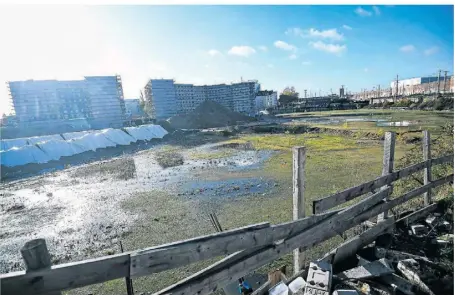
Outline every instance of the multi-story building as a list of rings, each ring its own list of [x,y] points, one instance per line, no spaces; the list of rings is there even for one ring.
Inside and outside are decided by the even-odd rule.
[[[208,100],[214,101],[225,107],[229,109],[233,109],[233,107],[232,90],[231,85],[222,84],[218,84],[216,85],[207,85],[203,86],[205,89],[205,93],[207,101]]]
[[[86,77],[82,80],[60,81],[62,80],[32,80],[8,82],[8,87],[10,96],[10,100],[17,118],[18,124],[21,126],[47,125],[47,122],[55,124],[62,124],[66,121],[73,119],[86,119],[92,128],[122,127],[125,120],[125,108],[123,98],[123,93],[120,76],[101,76],[99,77]]]
[[[231,85],[232,89],[232,98],[233,110],[237,112],[242,113],[249,115],[254,115],[255,111],[255,95],[256,97],[255,88],[256,82],[252,81],[247,82],[235,83]]]
[[[153,79],[146,84],[144,91],[145,97],[152,106],[154,119],[165,119],[177,114],[185,114],[190,112],[199,106],[203,101],[208,100],[214,101],[231,110],[249,115],[253,115],[255,111],[255,96],[260,86],[257,81],[251,81],[229,84],[223,84],[198,86],[191,84],[175,84],[173,80]]]
[[[147,117],[147,116],[141,107],[139,99],[126,99],[124,100],[125,104],[125,115],[127,120],[133,120]]]
[[[275,91],[271,91],[263,90],[265,91],[260,91],[256,94],[255,103],[256,112],[270,108],[274,108],[278,106],[277,92]]]
[[[180,108],[175,89],[174,80],[170,79],[154,79],[149,81],[145,87],[144,91],[144,95],[145,99],[149,102],[152,107],[151,110],[152,116],[154,119],[161,120],[166,119],[175,115],[179,113]]]

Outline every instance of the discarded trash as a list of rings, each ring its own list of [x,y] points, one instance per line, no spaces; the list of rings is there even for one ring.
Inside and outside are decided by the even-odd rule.
[[[311,262],[309,267],[307,279],[307,283],[305,288],[304,295],[317,294],[322,294],[326,295],[330,294],[332,277],[332,265],[324,261],[320,261],[316,262]]]
[[[305,280],[301,277],[297,277],[296,279],[291,282],[288,286],[291,293],[291,294],[295,294],[301,291],[305,288],[306,284]]]
[[[423,225],[417,224],[419,225],[412,225],[411,227],[411,231],[413,235],[418,236],[422,236],[427,234],[428,233],[428,229]]]
[[[280,282],[269,290],[269,295],[288,295],[289,291],[289,289],[287,285],[285,283],[281,282]]]

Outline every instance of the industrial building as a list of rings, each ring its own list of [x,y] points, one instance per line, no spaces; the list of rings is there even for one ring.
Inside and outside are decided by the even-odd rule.
[[[444,83],[445,79],[450,80],[451,76],[446,77],[442,76],[441,77],[433,76],[431,77],[421,77],[413,78],[398,80],[398,87],[412,86],[417,85],[436,82],[440,81],[440,83]],[[397,81],[396,80],[391,82],[390,87],[392,88],[396,87],[397,83]]]
[[[248,81],[230,84],[204,85],[182,84],[176,83],[170,79],[150,79],[144,89],[144,97],[150,104],[152,108],[152,117],[158,120],[166,119],[177,114],[186,114],[193,110],[205,100],[209,100],[214,101],[231,110],[250,115],[255,114],[255,99],[256,93],[260,86],[257,81]]]
[[[61,124],[72,121],[81,121],[88,122],[88,126],[92,128],[122,127],[125,120],[125,108],[121,81],[119,76],[93,76],[91,77],[84,77],[84,80],[72,80],[68,81],[56,80],[37,80],[15,81],[8,82],[7,85],[9,92],[11,106],[15,113],[19,126],[24,127],[44,126],[50,123],[55,124]]]

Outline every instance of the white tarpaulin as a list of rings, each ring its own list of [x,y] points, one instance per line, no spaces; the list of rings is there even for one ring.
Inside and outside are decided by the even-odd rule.
[[[53,140],[63,140],[63,138],[58,134],[54,134],[56,135],[49,135],[33,137],[28,138],[29,145],[30,144],[36,144],[36,143],[48,141]]]
[[[128,134],[123,131],[119,129],[106,129],[102,130],[102,134],[104,134],[106,138],[115,143],[119,145],[128,145],[132,142],[135,142],[136,140]]]
[[[0,153],[1,161],[1,165],[4,165],[10,167],[23,165],[31,163],[45,163],[51,160],[47,154],[46,154],[35,145],[29,145],[19,148],[15,147],[6,151],[1,151]]]
[[[89,131],[82,131],[78,132],[64,133],[62,134],[65,140],[73,139],[82,137],[83,136],[90,133],[95,132],[91,130]]]
[[[78,138],[76,138],[70,141],[73,145],[74,144],[81,146],[83,151],[87,151],[91,150],[94,151],[97,149],[116,146],[116,144],[105,137],[105,135],[100,133],[97,134],[91,133]]]
[[[6,139],[1,141],[1,150],[4,151],[8,150],[14,147],[20,148],[20,147],[28,145],[28,143],[27,138],[18,138],[14,139]]]
[[[38,144],[39,147],[53,160],[59,160],[61,157],[66,156],[70,156],[84,152],[82,148],[76,144],[71,143],[67,141],[61,140],[50,140],[52,141],[43,142]]]
[[[149,138],[148,130],[144,129],[145,128],[133,127],[126,127],[125,130],[136,140],[148,140]]]
[[[154,138],[162,138],[168,133],[162,126],[158,125],[145,125],[151,132],[155,134],[156,137]]]

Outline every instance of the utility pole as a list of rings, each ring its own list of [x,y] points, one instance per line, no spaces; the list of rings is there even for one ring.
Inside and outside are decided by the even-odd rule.
[[[447,75],[448,71],[444,71],[444,95],[446,92],[447,79]]]
[[[378,98],[380,98],[381,97],[380,86],[379,84],[378,86]]]
[[[304,93],[304,98],[307,98],[307,90],[305,88]]]
[[[398,86],[399,88],[398,83],[399,79],[398,81],[398,76],[397,74],[396,81],[396,90],[394,102],[396,102],[398,95]]]
[[[440,92],[440,84],[441,70],[439,70],[438,73],[438,82],[437,93],[439,96]]]

